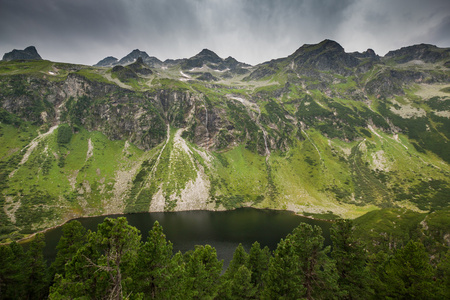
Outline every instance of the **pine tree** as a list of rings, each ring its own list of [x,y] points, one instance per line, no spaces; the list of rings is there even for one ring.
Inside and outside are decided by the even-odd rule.
[[[434,272],[429,262],[429,258],[422,243],[420,242],[409,241],[407,245],[397,251],[392,258],[386,265],[385,270],[386,277],[384,277],[387,288],[388,297],[408,299],[438,299],[439,291],[433,279]]]
[[[296,248],[289,234],[286,239],[282,239],[278,244],[277,248],[274,252],[273,256],[271,257],[267,273],[263,276],[264,283],[263,298],[268,299],[296,299],[305,297],[306,290],[303,284],[302,271],[300,265],[300,258],[296,252]]]
[[[16,282],[15,278],[17,270],[15,270],[14,265],[16,262],[14,259],[14,255],[11,249],[8,245],[1,245],[0,248],[0,299],[12,299],[14,295],[14,291],[17,289]]]
[[[20,299],[25,297],[25,285],[27,278],[28,273],[26,263],[28,262],[27,255],[24,251],[23,247],[16,242],[12,242],[9,246],[12,254],[10,266],[10,277],[9,275],[10,283],[6,289],[11,293],[5,298],[14,299]]]
[[[231,291],[231,295],[230,299],[237,299],[235,300],[244,299],[254,299],[256,294],[257,290],[251,281],[251,272],[245,265],[241,265],[238,270],[235,271],[231,280],[231,285],[230,289]]]
[[[238,271],[240,267],[247,264],[248,259],[248,255],[241,243],[239,244],[236,249],[233,255],[233,257],[224,275],[225,277],[229,278],[233,278],[234,274]]]
[[[439,298],[444,299],[450,299],[450,250],[447,250],[443,256],[443,257],[437,267],[436,271],[438,280],[437,285],[439,286],[441,297]]]
[[[355,237],[353,234],[353,223],[349,220],[337,220],[331,229],[332,250],[331,257],[335,260],[337,271],[339,276],[338,281],[340,298],[345,299],[366,299],[371,295],[372,291],[369,286],[369,274],[366,268],[366,255],[363,247]]]
[[[175,266],[172,261],[173,251],[173,247],[171,242],[167,241],[161,225],[156,221],[153,226],[152,230],[150,231],[146,242],[140,248],[133,277],[135,278],[133,285],[135,291],[141,292],[152,299],[159,298],[166,299],[171,298],[169,294],[172,289],[176,289],[177,287],[173,285],[173,275],[176,271]]]
[[[337,273],[334,262],[326,255],[329,251],[329,247],[323,248],[323,239],[321,227],[315,226],[313,227],[306,223],[302,223],[287,236],[285,240],[281,240],[270,261],[269,269],[265,278],[265,283],[264,296],[271,299],[275,298],[294,299],[302,298],[311,299],[333,299],[337,290]]]
[[[24,269],[23,271],[26,275],[25,287],[27,299],[44,299],[47,295],[49,284],[49,280],[48,276],[46,263],[43,257],[43,250],[45,246],[45,238],[43,234],[37,234],[30,244],[28,251],[26,252]]]
[[[267,271],[271,255],[269,248],[267,246],[261,249],[259,242],[254,242],[250,250],[248,258],[247,267],[251,272],[251,281],[257,289],[257,295],[259,295],[263,289],[263,276]]]
[[[57,246],[57,254],[55,260],[51,265],[52,277],[53,279],[54,274],[59,274],[63,275],[65,271],[64,269],[66,264],[74,257],[77,251],[87,243],[87,230],[82,226],[80,222],[75,220],[65,224],[62,228],[62,234]]]
[[[184,280],[186,295],[185,295],[187,299],[213,299],[217,294],[219,283],[220,274],[222,270],[223,261],[218,261],[216,251],[214,248],[209,245],[203,246],[196,246],[194,251],[187,252],[184,256],[185,280]]]
[[[238,299],[238,294],[241,295],[245,293],[245,291],[251,291],[255,290],[254,286],[251,282],[251,273],[246,266],[248,259],[248,255],[242,245],[243,244],[239,244],[236,249],[227,269],[221,277],[221,281],[219,295],[219,299]],[[244,282],[247,278],[247,274],[249,275],[248,282]],[[245,269],[241,269],[241,267],[245,267]],[[240,272],[239,275],[236,273]]]
[[[66,265],[66,271],[64,276],[59,276],[55,277],[55,282],[50,291],[50,299],[75,298],[79,297],[98,298],[102,298],[106,296],[110,299],[122,299],[125,293],[128,296],[127,290],[123,288],[131,281],[131,276],[135,265],[140,243],[140,237],[139,232],[136,228],[129,225],[125,217],[121,217],[116,219],[106,218],[100,225],[99,223],[97,232],[89,232],[87,244],[77,251],[76,255]]]

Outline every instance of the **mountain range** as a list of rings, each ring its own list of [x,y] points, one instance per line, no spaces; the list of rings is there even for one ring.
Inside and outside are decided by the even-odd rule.
[[[223,59],[206,48],[191,58],[161,61],[137,49],[121,59],[106,57],[94,66],[75,65],[48,61],[26,55],[4,56],[0,69],[0,240],[13,240],[80,216],[151,211],[172,211],[201,209],[222,210],[244,206],[291,210],[304,215],[320,218],[353,218],[383,207],[400,207],[422,212],[448,209],[450,189],[450,49],[423,44],[391,51],[382,58],[372,50],[348,53],[335,41],[325,40],[315,45],[304,45],[288,57],[275,59],[252,67],[231,57]]]

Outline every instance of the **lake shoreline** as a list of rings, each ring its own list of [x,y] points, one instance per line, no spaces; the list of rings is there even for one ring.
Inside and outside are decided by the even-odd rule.
[[[147,213],[165,213],[188,212],[199,212],[203,211],[208,212],[220,212],[233,211],[242,208],[249,208],[259,210],[279,211],[290,212],[297,216],[317,221],[320,221],[332,223],[335,221],[333,220],[316,218],[312,216],[307,216],[297,212],[290,210],[279,209],[273,208],[265,208],[250,206],[242,206],[242,207],[225,210],[207,210],[209,209],[189,210],[171,211],[163,212],[138,212],[128,213],[106,214],[102,214],[90,216],[81,216],[73,218],[70,218],[59,224],[36,232],[15,241],[20,244],[30,243],[38,234],[44,234],[49,231],[63,226],[69,222],[75,220],[93,218],[105,216],[105,217],[110,216],[124,216],[136,214]],[[0,246],[8,245],[14,241],[10,241],[12,242],[0,243]]]

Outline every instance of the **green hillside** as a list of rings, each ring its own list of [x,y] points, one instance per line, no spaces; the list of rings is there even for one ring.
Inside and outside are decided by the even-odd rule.
[[[381,208],[405,209],[422,214],[449,208],[450,187],[450,77],[448,49],[442,49],[439,59],[418,64],[396,58],[395,53],[386,58],[345,53],[336,42],[326,41],[316,45],[305,45],[290,56],[252,67],[245,65],[227,65],[231,60],[221,60],[207,52],[195,57],[195,64],[188,60],[162,67],[150,68],[140,60],[128,66],[108,68],[39,61],[0,61],[0,241],[14,240],[78,216],[149,211],[170,211],[203,209],[220,210],[246,206],[291,210],[300,214],[322,218],[354,218]],[[414,47],[409,55],[414,59]]]

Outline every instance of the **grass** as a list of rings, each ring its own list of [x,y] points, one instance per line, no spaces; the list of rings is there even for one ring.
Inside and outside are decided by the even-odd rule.
[[[110,81],[106,78],[97,72],[95,69],[91,68],[84,68],[80,70],[75,73],[82,76],[85,78],[90,81],[108,84],[115,84],[114,82]]]
[[[53,63],[49,61],[45,60],[33,60],[29,61],[0,61],[0,74],[5,75],[9,75],[26,74],[43,72],[44,73],[48,73],[48,71],[52,70]]]
[[[19,165],[24,153],[20,151],[36,136],[38,128],[5,111],[0,111],[0,157],[2,180],[0,223],[11,234],[25,234],[58,222],[70,216],[99,214],[111,211],[120,212],[148,211],[158,191],[165,200],[165,210],[174,210],[190,182],[195,182],[202,169],[210,185],[208,204],[215,202],[216,207],[230,209],[246,205],[291,210],[317,218],[358,217],[370,211],[377,211],[368,222],[376,222],[380,219],[395,220],[391,214],[396,213],[406,219],[422,217],[430,211],[440,211],[448,205],[450,167],[445,160],[448,138],[448,118],[433,115],[434,110],[447,111],[448,86],[439,84],[415,84],[403,89],[405,94],[392,99],[366,95],[372,101],[370,110],[365,101],[352,98],[362,81],[368,81],[389,70],[390,66],[377,66],[359,78],[338,76],[328,72],[321,73],[328,80],[339,80],[331,88],[337,97],[331,98],[319,89],[306,91],[301,84],[321,84],[317,78],[297,77],[296,73],[286,71],[286,65],[274,64],[264,80],[246,82],[237,80],[248,75],[211,83],[180,81],[179,68],[164,70],[150,78],[127,80],[134,90],[99,96],[92,95],[65,100],[69,111],[59,119],[77,125],[77,130],[62,143],[57,141],[57,131],[40,142],[25,164]],[[125,110],[138,99],[148,114],[143,116],[157,121],[149,123],[148,135],[159,137],[162,142],[145,152],[122,140],[112,141],[100,132],[84,130],[80,121],[93,108],[108,107],[110,99],[127,98],[115,108]],[[47,103],[27,85],[27,78],[64,80],[71,71],[97,84],[114,84],[101,74],[110,74],[104,69],[40,61],[0,63],[0,89],[9,97],[39,97],[39,106],[31,111],[39,116]],[[163,107],[155,95],[162,90],[168,93],[189,93],[195,107],[192,124],[200,124],[199,115],[208,112],[213,116],[218,135],[210,128],[211,140],[219,143],[216,151],[209,152],[210,162],[200,153],[205,150],[187,141],[188,152],[177,145],[175,136],[178,128],[171,128],[168,144],[164,147],[165,125],[168,120],[174,126],[183,126],[187,113],[183,105]],[[422,118],[406,119],[392,113],[390,107],[408,105],[423,109],[428,114]],[[260,107],[261,115],[256,123],[257,109],[250,113],[241,103],[227,98],[229,94],[242,96]],[[6,200],[21,204],[17,212],[17,224],[12,224],[5,212],[9,212]],[[428,213],[432,227],[445,228],[445,215]],[[379,229],[392,231],[397,236],[396,224],[381,221]],[[184,131],[184,136],[192,142],[197,132],[195,126]],[[263,129],[266,133],[271,154],[266,158]],[[9,80],[17,74],[30,76],[18,76],[16,91]],[[95,122],[95,116],[88,115],[89,122]],[[118,174],[126,175],[118,183]],[[412,212],[398,207],[411,207]],[[411,228],[406,220],[403,228]],[[8,176],[16,169],[13,177]]]
[[[219,203],[226,207],[238,207],[249,202],[261,200],[261,196],[266,197],[265,193],[268,182],[265,162],[264,157],[256,154],[248,150],[242,145],[224,153],[216,153],[214,162],[215,174],[212,175],[211,182],[212,189],[211,196],[217,199]]]
[[[354,220],[355,228],[355,235],[360,237],[365,242],[367,247],[373,249],[375,245],[379,245],[385,249],[400,247],[412,236],[413,236],[420,222],[425,218],[426,214],[420,213],[405,209],[389,208],[370,212]]]

